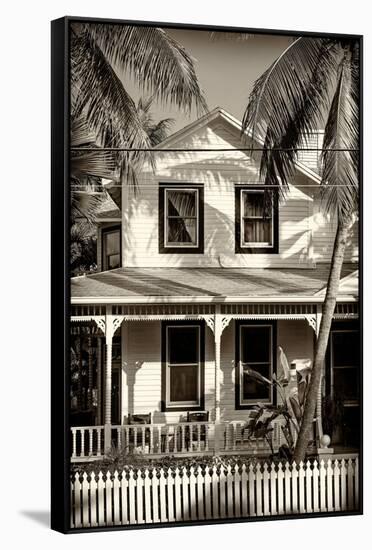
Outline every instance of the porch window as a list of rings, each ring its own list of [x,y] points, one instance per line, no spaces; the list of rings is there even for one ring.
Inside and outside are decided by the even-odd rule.
[[[121,266],[121,226],[116,226],[114,227],[102,229],[102,270],[105,271],[115,269]]]
[[[236,252],[241,253],[278,253],[278,207],[276,195],[271,196],[265,195],[265,191],[264,187],[251,186],[243,188],[236,187]],[[266,193],[274,193],[271,191],[266,189]]]
[[[203,405],[204,393],[203,367],[204,363],[203,353],[204,341],[204,328],[202,324],[182,322],[182,323],[163,324],[162,352],[163,374],[163,410],[179,410],[202,409]]]
[[[236,368],[236,408],[246,408],[258,402],[267,403],[273,403],[274,396],[272,388],[269,384],[262,383],[255,375],[256,373],[270,380],[274,371],[274,355],[273,350],[276,349],[275,338],[275,323],[243,323],[237,323]]]
[[[203,253],[203,230],[202,232],[203,219],[202,194],[203,188],[195,186],[185,186],[181,185],[169,187],[161,185],[159,191],[159,253]]]

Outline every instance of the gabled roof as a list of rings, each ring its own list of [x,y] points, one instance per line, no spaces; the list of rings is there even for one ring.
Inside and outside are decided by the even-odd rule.
[[[324,299],[317,295],[327,282],[330,264],[322,264],[315,269],[225,268],[122,268],[90,275],[71,278],[71,291],[72,303],[145,303],[153,301],[160,302],[222,302],[226,303],[239,301],[258,302],[298,302],[321,303]],[[355,264],[344,264],[342,274],[345,277],[355,271]],[[348,293],[344,296],[340,292],[338,299],[355,301],[357,294]]]
[[[191,135],[200,129],[210,124],[214,121],[220,119],[228,123],[232,128],[240,133],[241,131],[241,122],[226,110],[220,107],[216,107],[211,111],[169,136],[153,149],[159,149],[159,150],[171,148],[179,141]],[[115,181],[106,180],[104,184],[105,188],[110,194],[114,202],[119,206],[121,205],[121,187],[117,185]],[[320,184],[321,180],[320,176],[318,174],[302,163],[296,161],[296,167],[298,171],[306,177]],[[259,146],[263,146],[263,141],[256,138],[255,139]],[[248,132],[249,137],[253,136]]]
[[[240,121],[227,111],[220,107],[216,107],[211,111],[171,135],[159,144],[155,149],[163,149],[172,148],[179,141],[191,135],[195,132],[208,125],[219,118],[223,120],[240,133],[242,126]],[[302,163],[296,162],[296,169],[305,176],[313,180],[317,183],[321,183],[321,179],[318,174]],[[261,146],[263,146],[263,141],[255,137],[255,141]],[[252,133],[248,131],[247,135],[252,138]]]
[[[97,209],[95,216],[96,222],[115,221],[121,221],[121,211],[109,194],[102,203]]]

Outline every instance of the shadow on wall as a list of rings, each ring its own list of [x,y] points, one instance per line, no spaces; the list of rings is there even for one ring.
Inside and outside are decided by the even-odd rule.
[[[252,263],[252,256],[248,254],[235,254],[235,210],[234,183],[259,183],[255,167],[246,165],[250,160],[247,156],[245,163],[240,152],[240,157],[234,162],[214,158],[191,162],[189,167],[185,162],[179,165],[174,165],[163,175],[144,183],[137,197],[132,199],[130,207],[131,211],[130,218],[134,221],[123,237],[127,266],[153,266],[167,265],[169,267],[191,266],[196,267],[208,266],[213,267],[249,267]],[[181,257],[176,254],[168,254],[165,258],[158,254],[158,201],[157,180],[164,182],[180,181],[204,184],[205,196],[213,189],[213,200],[204,202],[204,254],[190,254]],[[295,224],[295,230],[288,229],[288,220],[279,223],[280,255],[254,255],[255,264],[259,263],[263,267],[271,265],[279,258],[284,259],[288,263],[304,263],[308,256],[308,202],[313,200],[304,193],[296,193],[292,207],[288,208],[286,216],[298,216],[302,211],[303,217],[291,220],[291,224]],[[146,184],[151,186],[146,192]],[[245,165],[243,173],[241,164]],[[218,159],[221,165],[218,169]],[[305,226],[301,230],[301,223]],[[143,231],[146,225],[147,232]]]
[[[161,359],[160,342],[157,342],[152,353],[145,358],[139,348],[135,358],[122,366],[127,376],[127,389],[123,397],[127,402],[127,411],[124,415],[124,422],[128,414],[146,414],[151,413],[153,423],[171,423],[186,421],[187,411],[161,413],[160,393],[161,389]],[[223,333],[221,343],[220,403],[221,421],[239,420],[243,421],[248,420],[252,413],[252,409],[236,410],[235,403],[235,324],[233,319]],[[289,363],[297,358],[307,357],[312,358],[313,350],[313,331],[304,320],[289,321],[283,320],[278,323],[276,355],[277,353],[277,369],[276,373],[279,378],[283,374],[278,355],[278,347],[280,346],[284,349]],[[206,326],[206,347],[205,351],[206,361],[205,373],[207,384],[204,409],[210,413],[210,422],[215,420],[214,356],[214,341],[212,332]],[[135,386],[138,381],[138,373],[145,367],[148,362],[154,363],[157,370],[155,396],[152,396],[147,405],[143,395],[138,403],[134,402],[136,398]],[[139,385],[149,387],[147,380],[141,380]]]

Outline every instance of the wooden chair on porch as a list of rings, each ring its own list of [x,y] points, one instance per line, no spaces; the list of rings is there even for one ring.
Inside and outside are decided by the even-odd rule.
[[[205,449],[208,434],[207,431],[207,426],[203,425],[195,429],[192,425],[188,428],[186,436],[186,442],[188,450],[192,450],[196,446],[199,451],[201,442],[204,450]],[[195,412],[187,412],[187,423],[209,422],[209,411],[199,411]]]
[[[139,448],[143,450],[150,445],[150,430],[145,428],[143,431],[143,429],[135,430],[134,428],[129,431],[128,442],[130,449]],[[151,413],[146,414],[128,414],[128,425],[138,426],[147,425],[151,424]]]

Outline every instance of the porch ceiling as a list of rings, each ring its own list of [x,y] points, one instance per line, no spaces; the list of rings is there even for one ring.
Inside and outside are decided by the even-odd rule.
[[[142,302],[145,298],[170,299],[195,298],[199,300],[206,297],[206,301],[239,297],[257,299],[257,297],[287,299],[313,297],[326,285],[329,269],[329,264],[324,264],[312,269],[284,269],[184,268],[122,268],[81,277],[76,277],[71,280],[71,297],[74,302],[79,302],[79,298],[116,298],[124,302],[126,298],[132,302],[138,298],[138,302]],[[356,271],[356,264],[345,264],[342,273],[342,279]]]

